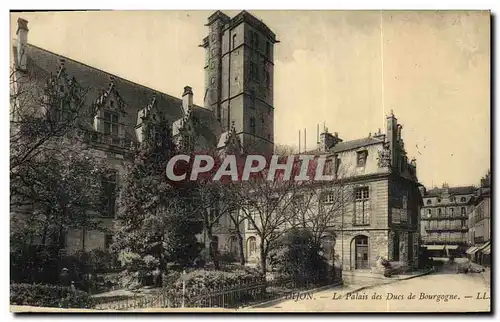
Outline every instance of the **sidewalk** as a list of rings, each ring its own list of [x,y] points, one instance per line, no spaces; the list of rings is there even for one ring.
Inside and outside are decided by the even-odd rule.
[[[366,271],[360,270],[351,271],[343,272],[344,286],[347,293],[352,293],[369,288],[381,285],[391,284],[399,281],[406,280],[422,276],[427,275],[433,272],[432,270],[424,271],[420,271],[408,272],[404,274],[394,275],[392,277],[388,278],[380,274],[374,274],[367,270]]]
[[[344,283],[301,292],[302,293],[307,293],[311,294],[329,290],[333,290],[337,291],[341,294],[348,294],[358,292],[365,289],[377,286],[395,283],[399,281],[406,280],[426,275],[431,273],[434,271],[424,271],[410,272],[406,274],[396,275],[390,278],[387,278],[382,275],[377,274],[373,274],[369,271],[348,271],[343,273],[343,282]],[[264,308],[273,306],[288,300],[285,296],[280,298],[265,302],[246,307],[243,309]]]

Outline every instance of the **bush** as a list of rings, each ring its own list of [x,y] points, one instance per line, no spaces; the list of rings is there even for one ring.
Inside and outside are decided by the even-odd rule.
[[[92,298],[85,292],[77,290],[73,291],[68,287],[50,285],[34,284],[11,284],[10,293],[10,303],[13,305],[23,305],[47,307],[74,308],[93,308]]]
[[[210,256],[208,248],[202,248],[196,258],[194,260],[194,266],[198,268],[203,268],[210,260]]]
[[[329,271],[329,266],[326,260],[321,254],[321,246],[313,241],[312,234],[304,230],[292,230],[282,238],[270,255],[270,264],[277,273],[277,279],[293,279],[299,283],[304,282],[311,281],[320,283],[329,280],[330,276]]]
[[[224,252],[219,255],[218,256],[219,261],[222,263],[233,263],[238,261],[237,257],[232,253],[230,252]]]
[[[87,280],[88,274],[93,274],[108,271],[112,268],[113,258],[109,252],[101,250],[93,250],[89,252],[79,251],[73,254],[64,256],[60,258],[57,247],[49,246],[30,245],[23,248],[18,248],[10,251],[11,281],[18,283],[24,283],[59,284],[59,279],[62,268],[67,268],[69,272],[69,279],[75,281],[76,288],[87,290],[91,287]]]
[[[10,280],[19,283],[57,283],[59,276],[59,272],[57,259],[58,257],[57,250],[53,247],[45,246],[32,245],[21,248],[10,249]]]
[[[230,270],[192,270],[181,276],[170,286],[168,293],[175,299],[179,301],[183,292],[183,283],[185,283],[185,302],[195,306],[197,302],[205,300],[212,294],[222,290],[227,290],[240,288],[244,285],[263,285],[265,281],[261,276],[258,270],[242,267],[238,269],[229,271]],[[251,300],[245,292],[242,292],[240,298],[226,299],[228,305],[237,304],[244,300]],[[228,301],[234,301],[232,304]]]

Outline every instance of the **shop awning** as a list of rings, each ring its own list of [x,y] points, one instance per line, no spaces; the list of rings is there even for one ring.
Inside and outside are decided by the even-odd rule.
[[[451,250],[459,249],[458,248],[459,246],[457,245],[446,245],[446,249]]]
[[[444,250],[445,246],[446,245],[424,245],[427,249],[428,250]]]
[[[470,247],[468,250],[467,248],[466,254],[472,254],[476,252],[479,247],[475,246]]]
[[[480,252],[487,247],[490,246],[490,242],[488,242],[483,245],[479,247],[477,251],[481,251]]]

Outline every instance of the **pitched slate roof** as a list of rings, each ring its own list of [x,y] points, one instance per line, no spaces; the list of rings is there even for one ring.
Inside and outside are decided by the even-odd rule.
[[[340,152],[357,149],[360,148],[376,144],[379,144],[384,142],[383,140],[377,139],[371,137],[367,137],[367,138],[358,139],[349,141],[341,142],[337,143],[331,150],[333,152]]]
[[[367,137],[365,138],[359,139],[342,142],[337,143],[335,146],[327,151],[320,151],[316,149],[305,152],[302,154],[309,154],[307,153],[316,154],[324,154],[337,153],[356,149],[372,145],[384,143],[385,140],[371,137]]]
[[[462,186],[458,187],[449,187],[447,192],[451,195],[462,195],[473,194],[475,193],[477,189],[473,186]],[[443,194],[445,192],[446,188],[434,188],[427,191],[424,197],[428,197],[439,196]]]
[[[61,65],[60,61],[64,58],[66,72],[69,77],[75,77],[76,81],[88,91],[85,97],[86,105],[89,106],[95,102],[101,93],[109,87],[111,76],[113,79],[114,85],[116,90],[125,103],[127,115],[125,119],[127,136],[135,138],[134,127],[137,121],[137,112],[148,105],[155,96],[158,103],[158,107],[164,110],[169,124],[182,117],[182,99],[172,96],[128,80],[85,64],[36,46],[28,44],[27,49],[27,70],[38,78],[48,77],[51,74],[55,75]],[[17,51],[15,45],[13,45],[14,61],[17,61]]]

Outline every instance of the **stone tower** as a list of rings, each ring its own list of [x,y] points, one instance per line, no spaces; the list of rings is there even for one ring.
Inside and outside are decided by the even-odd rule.
[[[204,104],[205,108],[212,110],[221,123],[222,131],[226,132],[230,130],[233,123],[244,148],[248,151],[264,153],[272,153],[274,145],[274,120],[273,87],[274,72],[273,55],[274,44],[278,42],[275,35],[264,23],[245,11],[231,18],[218,10],[208,18],[209,35],[203,39],[202,47],[206,50],[205,71],[205,89]]]

